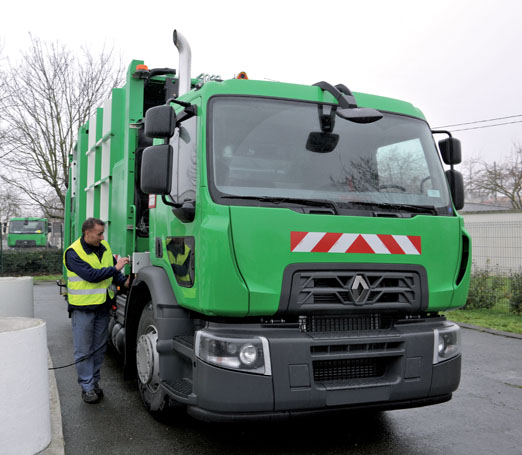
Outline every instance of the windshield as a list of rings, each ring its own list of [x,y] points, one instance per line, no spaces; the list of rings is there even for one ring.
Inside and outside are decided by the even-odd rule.
[[[14,234],[25,234],[44,233],[45,226],[43,221],[33,220],[14,220],[10,222],[9,229],[9,233]]]
[[[354,204],[409,205],[433,207],[439,213],[447,214],[450,208],[447,184],[428,125],[422,120],[395,114],[385,114],[381,120],[367,124],[358,124],[336,116],[331,105],[318,105],[313,103],[250,97],[215,97],[210,101],[211,129],[211,180],[213,193],[220,197],[247,197],[316,199],[332,201],[340,206]]]

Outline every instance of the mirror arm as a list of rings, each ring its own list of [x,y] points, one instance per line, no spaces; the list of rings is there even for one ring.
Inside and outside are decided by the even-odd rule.
[[[453,137],[450,131],[444,130],[431,130],[431,133],[434,134],[445,134],[449,136],[451,138]]]
[[[354,97],[350,91],[350,94],[342,93],[339,89],[324,81],[319,82],[312,85],[316,86],[325,91],[329,92],[336,100],[341,108],[344,109],[356,108],[357,104]],[[342,85],[342,91],[348,90],[346,86]]]
[[[186,115],[186,116],[182,118],[182,121],[197,115],[197,106],[195,105],[190,105],[190,106],[186,108],[184,112]]]
[[[172,210],[175,216],[179,219],[184,223],[192,222],[195,217],[195,201],[189,200],[185,200],[179,208],[175,208]]]
[[[444,130],[431,130],[432,135],[437,134],[445,134],[449,136],[450,138],[454,138],[453,137],[450,131]],[[453,170],[454,170],[454,165],[452,164],[450,164],[450,169]]]
[[[174,103],[186,108],[190,107],[191,105],[190,103],[179,100],[175,98],[170,98],[166,101],[165,105],[170,105],[170,103]]]
[[[170,206],[176,208],[181,208],[182,206],[182,204],[176,203],[173,202],[168,200],[166,197],[166,195],[162,195],[162,201],[165,205]]]
[[[197,115],[197,106],[190,103],[186,102],[173,98],[169,98],[166,102],[166,105],[170,105],[170,103],[178,104],[179,105],[185,108],[185,110],[181,113],[180,114],[180,118],[178,118],[178,123],[182,122],[192,117]]]

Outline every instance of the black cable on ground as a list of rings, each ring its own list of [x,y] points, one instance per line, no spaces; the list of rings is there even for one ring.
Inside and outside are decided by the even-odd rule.
[[[66,368],[77,364],[92,357],[95,353],[99,351],[103,348],[108,344],[107,340],[104,344],[97,349],[91,353],[87,355],[82,357],[76,361],[70,364],[57,367],[49,368],[47,369],[50,370],[54,370]]]

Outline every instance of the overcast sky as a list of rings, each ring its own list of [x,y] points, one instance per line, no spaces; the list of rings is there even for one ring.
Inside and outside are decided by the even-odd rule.
[[[3,42],[3,54],[13,58],[29,44],[29,33],[45,40],[57,40],[78,51],[82,45],[98,50],[105,46],[114,48],[127,65],[133,59],[142,59],[151,67],[178,67],[178,54],[172,43],[172,32],[175,27],[189,39],[192,51],[192,74],[209,73],[229,78],[245,70],[251,79],[267,79],[308,84],[323,80],[334,84],[343,83],[354,91],[371,93],[407,100],[423,110],[432,127],[519,115],[496,123],[522,121],[522,2],[514,0],[442,0],[288,1],[281,0],[241,1],[188,1],[54,0],[4,1],[0,10],[0,38]],[[476,157],[489,161],[506,159],[516,143],[522,144],[522,122],[509,125],[455,132],[462,142],[465,158]],[[480,127],[489,123],[477,123],[459,128]]]

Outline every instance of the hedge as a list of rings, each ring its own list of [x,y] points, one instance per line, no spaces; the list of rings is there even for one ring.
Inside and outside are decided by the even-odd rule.
[[[485,268],[474,270],[471,274],[470,286],[466,305],[462,308],[465,310],[492,309],[501,310],[505,310],[518,315],[522,315],[522,269],[503,276],[495,275],[491,274],[487,264]]]
[[[1,266],[2,276],[26,276],[43,275],[62,274],[63,254],[62,249],[29,249],[25,250],[3,249],[1,259]]]

